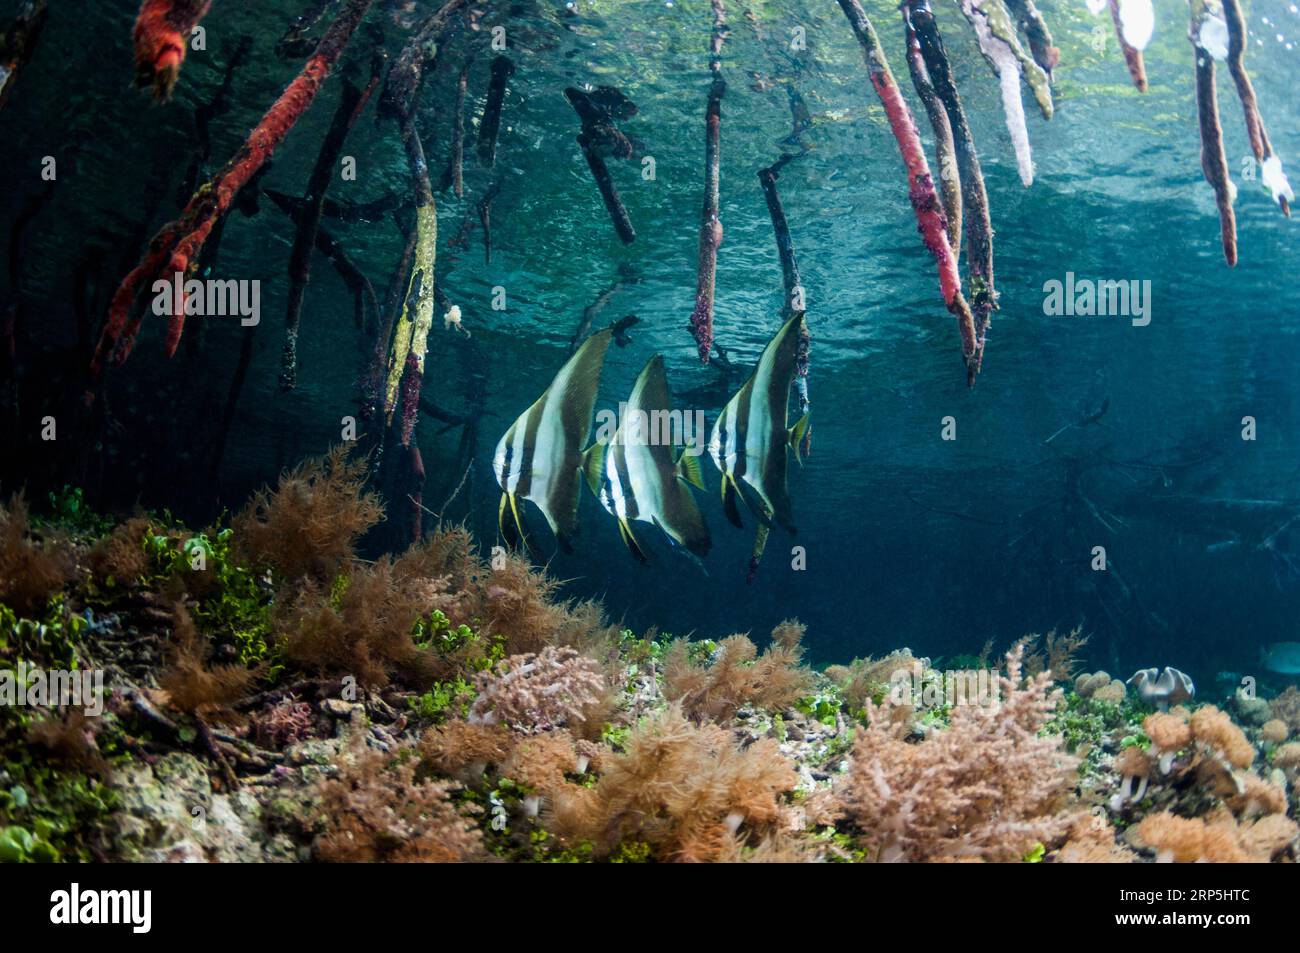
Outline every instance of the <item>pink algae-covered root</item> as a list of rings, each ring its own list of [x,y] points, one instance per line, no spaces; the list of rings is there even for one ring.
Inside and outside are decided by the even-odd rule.
[[[969,368],[977,353],[977,340],[973,316],[962,294],[957,259],[948,239],[946,215],[929,169],[915,121],[892,75],[883,71],[872,72],[873,86],[884,107],[893,133],[908,171],[910,200],[917,218],[919,231],[938,268],[941,292],[948,310],[956,317],[962,342],[963,356]]]

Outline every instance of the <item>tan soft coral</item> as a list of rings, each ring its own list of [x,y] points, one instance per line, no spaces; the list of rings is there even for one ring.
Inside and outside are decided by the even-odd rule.
[[[1089,637],[1082,634],[1082,628],[1076,628],[1062,635],[1053,630],[1043,635],[1033,634],[1025,636],[1015,643],[1025,648],[1024,666],[1027,674],[1033,676],[1046,671],[1057,681],[1072,681],[1080,664],[1077,657],[1089,641]]]
[[[1063,807],[1074,780],[1075,761],[1062,751],[1060,738],[1037,733],[1060,702],[1061,692],[1051,690],[1051,675],[1046,672],[1022,681],[1023,646],[1016,646],[1006,658],[1007,675],[999,678],[1001,701],[990,704],[954,706],[948,728],[931,732],[921,742],[911,743],[889,717],[889,701],[882,709],[869,704],[869,725],[858,733],[845,786],[839,794],[842,812],[874,859],[889,861],[931,861],[971,858],[993,861],[1019,861],[1038,843],[1049,844],[1064,838],[1073,818]]]
[[[854,659],[849,665],[829,666],[824,673],[838,686],[850,712],[855,713],[862,711],[868,701],[883,696],[891,681],[898,672],[912,673],[922,669],[924,663],[905,648],[889,654],[879,659],[867,658]]]
[[[1271,744],[1280,744],[1286,741],[1290,733],[1285,721],[1276,718],[1268,720],[1260,729],[1260,741]]]
[[[663,691],[668,700],[680,702],[684,712],[695,720],[728,721],[740,707],[750,705],[767,710],[776,710],[791,706],[812,689],[812,673],[801,665],[804,626],[788,620],[773,631],[773,643],[760,657],[753,642],[745,635],[732,635],[722,641],[712,663],[708,665],[694,664],[690,658],[690,644],[683,640],[676,640],[666,653],[663,676]]]
[[[1274,754],[1272,763],[1274,767],[1288,773],[1295,772],[1300,772],[1300,742],[1290,742],[1278,747]]]
[[[1115,830],[1105,818],[1097,815],[1082,815],[1075,821],[1066,842],[1052,859],[1059,863],[1135,863],[1138,857],[1133,851],[1116,841]]]
[[[453,622],[472,623],[486,635],[502,639],[508,655],[535,653],[551,645],[572,647],[588,653],[607,650],[617,644],[618,629],[607,622],[599,605],[593,602],[570,603],[555,597],[560,583],[521,557],[507,555],[494,558],[492,565],[458,583],[464,589],[464,602],[451,617]],[[462,573],[468,568],[462,563]]]
[[[470,780],[481,776],[488,767],[502,764],[516,741],[508,729],[500,725],[473,724],[457,719],[427,730],[419,741],[419,749],[422,759],[438,774]]]
[[[173,641],[168,664],[159,677],[159,685],[167,694],[170,704],[179,710],[213,720],[230,720],[231,706],[248,693],[258,673],[240,664],[208,664],[209,644],[197,630],[185,605],[177,603],[173,611]]]
[[[145,517],[134,517],[115,528],[111,534],[96,543],[87,556],[87,564],[95,581],[101,585],[115,584],[121,586],[128,586],[137,583],[149,567],[144,548],[144,539],[153,532],[151,522]]]
[[[1292,685],[1268,702],[1274,717],[1281,720],[1285,723],[1292,734],[1300,733],[1300,689]]]
[[[1203,862],[1218,863],[1268,862],[1291,845],[1297,835],[1296,824],[1280,814],[1270,815],[1248,824],[1241,824],[1223,810],[1204,818],[1183,818],[1166,811],[1146,817],[1132,830],[1131,837],[1137,844],[1155,851],[1158,861],[1185,863]]]
[[[425,688],[435,677],[432,653],[417,647],[412,635],[416,622],[455,600],[443,580],[417,577],[405,572],[401,563],[385,557],[371,565],[357,567],[329,588],[304,579],[298,587],[282,594],[272,613],[277,643],[284,657],[303,669],[353,677],[367,687],[382,687],[396,676],[412,687]]]
[[[1176,755],[1191,744],[1193,732],[1185,717],[1171,712],[1156,712],[1146,717],[1143,723],[1143,730],[1150,740],[1159,761],[1160,774],[1164,775],[1170,772]]]
[[[392,754],[363,749],[350,751],[340,763],[337,776],[321,783],[318,817],[322,830],[315,843],[316,858],[328,862],[465,862],[485,859],[481,833],[465,813],[474,809],[456,806],[451,797],[458,785],[417,778],[417,760],[406,748]]]
[[[73,561],[70,554],[60,541],[51,538],[39,539],[31,531],[28,507],[23,496],[18,494],[11,498],[7,506],[0,506],[0,602],[10,608],[20,617],[37,617],[43,612],[51,597],[70,580],[73,570]]]
[[[572,735],[563,729],[520,738],[501,765],[500,774],[523,785],[527,792],[523,800],[525,813],[531,817],[536,817],[543,799],[551,799],[566,786],[565,775],[577,772],[579,758]]]
[[[793,789],[798,780],[793,768],[770,739],[763,739],[743,749],[736,747],[728,731],[712,724],[694,725],[675,704],[631,731],[624,752],[606,757],[599,781],[590,789],[569,784],[557,792],[549,826],[569,843],[590,842],[602,857],[625,841],[647,844],[657,859],[685,861],[722,860],[734,856],[739,842],[756,845],[780,828],[782,794]]]
[[[1253,772],[1240,772],[1236,777],[1239,787],[1239,793],[1226,797],[1225,802],[1235,815],[1242,818],[1252,818],[1272,814],[1285,814],[1288,808],[1285,790],[1261,778]]]
[[[1135,828],[1132,836],[1138,844],[1156,852],[1158,861],[1183,863],[1202,862],[1237,863],[1246,862],[1250,859],[1237,838],[1235,828],[1222,823],[1211,825],[1198,818],[1182,818],[1166,811],[1145,817]]]
[[[356,541],[383,517],[383,508],[377,496],[364,490],[366,463],[349,459],[346,448],[338,447],[324,457],[310,459],[282,475],[274,492],[264,487],[233,520],[234,537],[241,554],[256,567],[273,569],[280,579],[293,581],[304,577],[327,585],[353,558]]]
[[[603,711],[608,688],[600,665],[571,648],[552,647],[544,648],[540,653],[511,656],[495,670],[479,674],[476,683],[477,695],[469,714],[469,721],[487,724],[507,724],[529,731],[544,731],[558,726],[585,726],[594,711]]]
[[[1204,705],[1191,716],[1190,725],[1191,731],[1196,740],[1221,755],[1232,768],[1247,769],[1255,759],[1255,750],[1240,728],[1235,724],[1227,713],[1211,705]]]

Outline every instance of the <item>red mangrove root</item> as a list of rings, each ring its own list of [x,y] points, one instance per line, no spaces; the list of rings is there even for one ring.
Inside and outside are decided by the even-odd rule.
[[[926,111],[936,143],[936,164],[938,168],[940,189],[946,218],[949,241],[954,257],[960,256],[962,228],[962,211],[961,188],[952,129],[946,110],[937,97],[924,62],[919,42],[907,16],[904,11],[905,41],[909,70],[915,90]]]
[[[91,380],[97,380],[107,359],[121,365],[131,353],[144,316],[131,317],[139,293],[157,279],[187,273],[217,222],[227,213],[241,189],[259,172],[300,117],[309,108],[371,4],[372,0],[348,0],[302,71],[267,112],[241,148],[216,176],[197,190],[178,219],[163,227],[154,237],[143,260],[122,282],[112,298],[107,321],[91,363]],[[186,305],[182,291],[172,303],[170,322],[166,340],[166,356],[171,357],[177,349],[184,329]]]
[[[1274,152],[1259,111],[1254,88],[1243,62],[1247,36],[1246,22],[1238,0],[1223,0],[1223,7],[1228,33],[1228,66],[1242,104],[1248,136],[1254,156],[1261,163],[1263,180],[1285,215],[1290,216],[1290,204],[1294,199],[1294,194],[1282,170],[1281,161]]]
[[[720,153],[721,103],[727,87],[721,73],[721,50],[727,34],[726,12],[723,0],[712,0],[713,22],[710,65],[712,79],[706,110],[705,184],[699,238],[696,303],[691,318],[690,326],[701,362],[707,364],[713,345],[713,325],[717,251],[722,241],[723,231],[719,216]]]
[[[156,100],[164,100],[169,98],[178,79],[192,33],[209,10],[212,0],[143,0],[134,29],[136,84],[140,87],[151,87]]]
[[[962,293],[957,260],[949,241],[946,217],[929,170],[916,124],[891,71],[873,27],[858,0],[838,0],[862,48],[872,85],[884,109],[908,173],[910,198],[924,243],[936,261],[941,291],[946,305],[957,321],[968,378],[972,383],[979,366],[979,351],[974,317]]]
[[[1213,56],[1201,44],[1201,25],[1212,13],[1206,0],[1193,0],[1191,7],[1191,22],[1189,34],[1194,50],[1198,116],[1201,145],[1201,162],[1204,175],[1214,191],[1220,219],[1222,245],[1226,263],[1230,266],[1237,264],[1237,241],[1235,217],[1233,206],[1237,191],[1229,177],[1228,166],[1222,136],[1215,83],[1216,72]]]
[[[1142,51],[1131,45],[1125,35],[1121,18],[1120,5],[1119,0],[1109,0],[1109,8],[1114,26],[1117,39],[1124,56],[1131,78],[1136,88],[1141,92],[1147,92],[1148,84]]]
[[[962,190],[964,227],[971,299],[976,335],[975,353],[968,363],[968,378],[972,379],[980,367],[991,314],[997,307],[997,296],[994,283],[992,232],[985,186],[971,131],[956,87],[951,68],[933,13],[927,0],[907,0],[904,12],[917,37],[925,64],[936,93],[947,112],[953,132],[955,153]]]

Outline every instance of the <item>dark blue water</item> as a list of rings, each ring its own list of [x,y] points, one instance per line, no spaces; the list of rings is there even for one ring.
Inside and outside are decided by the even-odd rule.
[[[1021,187],[994,79],[955,4],[937,7],[988,182],[1000,300],[978,386],[966,389],[956,336],[908,204],[904,171],[851,34],[836,3],[751,3],[767,38],[761,41],[736,4],[724,56],[721,208],[726,237],[718,258],[716,340],[748,367],[780,324],[781,277],[772,230],[755,172],[792,147],[788,88],[800,94],[815,121],[779,182],[807,292],[815,452],[790,478],[799,536],[774,532],[756,581],[744,581],[754,520],[741,533],[723,520],[712,464],[700,500],[715,537],[706,572],[665,550],[645,569],[623,552],[613,520],[584,495],[579,549],[549,563],[573,596],[597,596],[630,626],[715,637],[801,618],[816,662],[910,646],[920,654],[948,655],[1054,628],[1090,632],[1090,661],[1122,671],[1169,663],[1205,679],[1252,665],[1260,644],[1296,638],[1300,530],[1283,528],[1300,503],[1297,229],[1242,172],[1249,148],[1226,69],[1219,87],[1227,154],[1238,188],[1239,267],[1224,267],[1212,194],[1201,174],[1185,4],[1159,1],[1145,96],[1132,89],[1108,23],[1078,3],[1041,3],[1062,52],[1053,121],[1029,115],[1038,180]],[[651,354],[663,353],[672,387],[711,418],[740,380],[699,365],[686,325],[693,305],[707,79],[708,3],[690,2],[584,3],[578,17],[559,16],[551,3],[492,9],[484,24],[506,22],[515,61],[495,173],[468,162],[466,199],[440,194],[440,281],[473,337],[434,328],[425,393],[442,408],[462,410],[477,379],[488,391],[474,469],[445,512],[493,543],[498,493],[488,463],[497,438],[561,366],[582,312],[626,269],[637,278],[613,293],[595,326],[637,314],[632,345],[609,350],[598,406],[615,407]],[[70,276],[89,250],[99,249],[109,287],[133,261],[123,237],[140,230],[150,181],[170,183],[148,232],[176,213],[174,190],[192,154],[193,109],[212,95],[237,35],[254,36],[252,65],[236,75],[234,108],[213,122],[215,164],[231,153],[297,67],[276,62],[270,50],[302,3],[217,4],[207,21],[209,52],[190,55],[174,102],[155,108],[129,88],[132,0],[57,3],[42,48],[0,122],[6,181],[0,215],[7,223],[39,188],[38,161],[80,138],[79,164],[29,231],[22,286],[39,313],[24,366],[44,383],[22,409],[24,424],[79,392],[64,362],[77,337]],[[134,358],[109,381],[110,426],[87,447],[25,445],[23,466],[35,488],[79,479],[99,487],[105,506],[170,506],[205,519],[297,460],[337,442],[341,417],[354,413],[358,344],[350,297],[324,260],[317,260],[304,317],[298,392],[276,392],[291,228],[269,203],[256,218],[232,217],[220,253],[221,276],[262,281],[264,318],[224,462],[214,480],[201,460],[237,359],[242,332],[231,322],[210,324],[200,355],[163,362],[159,328],[149,323]],[[617,242],[574,139],[579,124],[560,92],[580,82],[619,85],[641,109],[625,127],[657,161],[652,183],[632,163],[613,166],[639,237],[629,249]],[[1254,34],[1247,60],[1276,152],[1300,170],[1299,15],[1287,0],[1255,0],[1246,10]],[[1066,277],[1150,281],[1152,318],[1047,316],[1043,284]],[[363,117],[345,151],[357,159],[357,182],[334,182],[333,199],[363,201],[410,186],[394,127]],[[263,185],[300,195],[338,92],[335,82],[290,137]],[[331,226],[382,294],[401,248],[392,222]],[[425,419],[418,435],[430,476],[424,502],[438,512],[464,474],[454,455],[461,435]],[[444,64],[427,87],[422,122],[433,169],[445,163],[456,64]],[[492,264],[484,264],[479,229],[458,255],[446,247],[497,172]],[[910,100],[898,15],[890,3],[866,4]],[[488,56],[470,74],[474,116],[486,91]],[[1109,403],[1098,424],[1052,434]],[[794,26],[806,28],[807,52],[784,48]],[[805,547],[806,570],[792,570],[792,546]],[[403,37],[379,8],[392,50]],[[1257,440],[1241,439],[1245,416],[1256,418]],[[1092,570],[1096,546],[1105,547],[1109,569]],[[940,439],[944,417],[955,419],[956,440]],[[492,310],[493,288],[505,289],[507,309]],[[364,68],[363,40],[351,55]]]

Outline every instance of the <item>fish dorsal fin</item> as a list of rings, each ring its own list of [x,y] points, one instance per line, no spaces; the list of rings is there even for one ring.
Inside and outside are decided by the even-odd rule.
[[[612,338],[612,330],[607,328],[590,336],[558,372],[552,386],[556,388],[556,393],[547,395],[547,410],[554,406],[559,412],[566,440],[576,449],[585,443],[589,429],[606,352]]]

